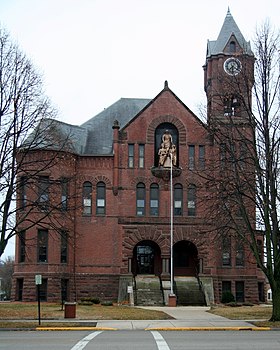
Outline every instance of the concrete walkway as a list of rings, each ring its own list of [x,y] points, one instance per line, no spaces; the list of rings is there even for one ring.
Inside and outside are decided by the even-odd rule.
[[[142,307],[148,309],[162,311],[174,318],[169,320],[116,320],[97,320],[97,328],[114,328],[124,330],[163,329],[178,329],[193,330],[197,329],[222,330],[233,329],[237,330],[246,329],[250,329],[254,330],[259,328],[248,322],[240,320],[232,320],[206,312],[211,308],[207,307],[152,307]]]

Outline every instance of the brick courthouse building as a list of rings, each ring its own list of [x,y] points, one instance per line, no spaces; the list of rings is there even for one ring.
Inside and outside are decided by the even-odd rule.
[[[208,42],[206,60],[204,68],[208,120],[205,124],[179,99],[166,82],[162,91],[153,100],[123,98],[80,126],[74,126],[55,121],[57,133],[69,133],[73,150],[67,154],[69,160],[39,174],[38,191],[39,201],[57,200],[61,202],[60,220],[61,226],[55,229],[50,222],[27,230],[22,226],[21,239],[17,238],[13,291],[14,299],[26,301],[36,300],[35,275],[42,274],[41,298],[50,301],[58,301],[62,297],[68,300],[77,300],[88,296],[122,302],[128,301],[127,286],[133,286],[135,302],[139,304],[162,304],[167,302],[170,291],[171,203],[170,175],[172,167],[172,181],[174,290],[179,304],[198,304],[220,302],[223,292],[230,290],[238,301],[263,302],[264,278],[246,247],[238,250],[235,240],[225,249],[206,221],[209,203],[203,200],[209,190],[205,184],[203,174],[217,158],[220,148],[212,139],[209,127],[212,121],[225,120],[229,111],[215,103],[215,95],[223,95],[221,78],[238,75],[244,66],[249,66],[253,70],[254,56],[229,11],[217,39]],[[234,111],[238,120],[242,113],[232,105],[230,111]],[[32,153],[31,157],[41,157],[39,150]],[[27,185],[24,196],[31,195]],[[61,183],[61,192],[55,192],[59,183]],[[75,200],[75,209],[70,209]]]

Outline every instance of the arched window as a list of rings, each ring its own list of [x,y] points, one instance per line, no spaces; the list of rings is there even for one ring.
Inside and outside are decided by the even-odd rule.
[[[192,184],[191,183],[188,187],[188,196],[187,200],[188,206],[188,216],[195,216],[196,214],[196,186]]]
[[[231,41],[230,44],[230,48],[229,46],[230,52],[231,53],[235,53],[236,51],[236,45],[235,41]]]
[[[99,182],[97,183],[96,192],[96,214],[104,215],[105,214],[106,196],[106,186],[104,182]]]
[[[139,183],[137,184],[136,193],[136,212],[137,216],[144,216],[145,214],[145,186],[143,183]]]
[[[91,215],[92,211],[92,185],[91,183],[87,181],[88,182],[84,182],[83,187],[83,215]]]
[[[181,184],[175,184],[174,187],[174,215],[177,216],[182,216],[183,212],[182,208],[183,198],[183,188]]]
[[[155,184],[151,184],[150,189],[150,215],[153,216],[158,216],[159,214],[159,188],[158,184],[154,183]]]

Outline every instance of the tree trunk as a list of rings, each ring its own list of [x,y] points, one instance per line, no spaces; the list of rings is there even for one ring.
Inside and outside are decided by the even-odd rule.
[[[272,286],[272,293],[273,303],[272,316],[270,320],[271,321],[275,322],[276,321],[280,321],[280,278],[279,281],[276,281],[274,289]]]

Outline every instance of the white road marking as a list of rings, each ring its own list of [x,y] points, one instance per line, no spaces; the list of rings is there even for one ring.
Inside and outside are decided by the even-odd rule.
[[[151,331],[152,334],[156,342],[158,349],[159,350],[170,350],[169,346],[168,345],[162,336],[158,331]]]
[[[70,349],[73,350],[81,350],[85,348],[85,347],[89,342],[91,340],[95,337],[99,335],[99,334],[103,332],[104,331],[98,331],[94,332],[90,334],[81,340]]]

